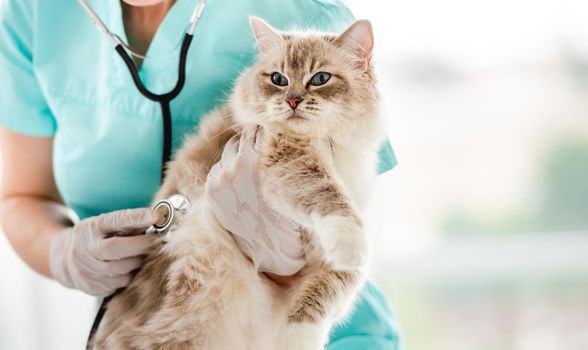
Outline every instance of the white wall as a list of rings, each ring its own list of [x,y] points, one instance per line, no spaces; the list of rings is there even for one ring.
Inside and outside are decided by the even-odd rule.
[[[0,350],[34,350],[38,349],[53,350],[82,349],[93,318],[96,306],[96,299],[79,292],[67,289],[52,281],[40,276],[27,267],[13,251],[4,234],[0,232]]]

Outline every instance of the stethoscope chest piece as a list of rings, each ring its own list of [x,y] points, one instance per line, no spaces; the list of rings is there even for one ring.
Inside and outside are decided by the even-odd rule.
[[[149,233],[168,234],[176,221],[176,213],[178,212],[183,214],[190,208],[190,201],[184,196],[179,194],[175,194],[166,199],[161,200],[155,204],[153,208],[154,214],[158,217],[158,221],[146,231]]]

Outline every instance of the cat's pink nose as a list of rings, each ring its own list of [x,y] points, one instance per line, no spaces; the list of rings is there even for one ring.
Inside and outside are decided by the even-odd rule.
[[[294,98],[287,98],[286,100],[289,104],[292,109],[294,110],[296,109],[298,105],[302,100],[301,98],[296,97]]]

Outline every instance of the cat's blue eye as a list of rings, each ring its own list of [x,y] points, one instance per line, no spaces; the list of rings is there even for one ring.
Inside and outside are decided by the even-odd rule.
[[[318,86],[323,85],[327,82],[328,82],[331,76],[331,74],[327,72],[318,72],[311,78],[310,83],[315,86]]]
[[[281,74],[277,72],[274,72],[271,76],[272,83],[278,86],[287,86],[288,84],[288,79]]]

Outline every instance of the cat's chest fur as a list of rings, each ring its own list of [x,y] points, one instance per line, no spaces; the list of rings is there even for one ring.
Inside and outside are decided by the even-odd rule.
[[[280,131],[271,135],[267,135],[261,140],[257,150],[262,154],[262,182],[264,168],[277,168],[285,176],[297,174],[300,187],[294,190],[304,188],[308,181],[316,181],[317,177],[336,182],[340,190],[344,191],[356,208],[361,211],[365,206],[370,193],[371,186],[376,175],[375,166],[377,160],[372,151],[376,146],[371,143],[349,145],[354,140],[338,140],[330,138],[322,138],[290,133],[286,131]],[[277,202],[269,205],[280,206]],[[271,183],[266,185],[271,188]]]

